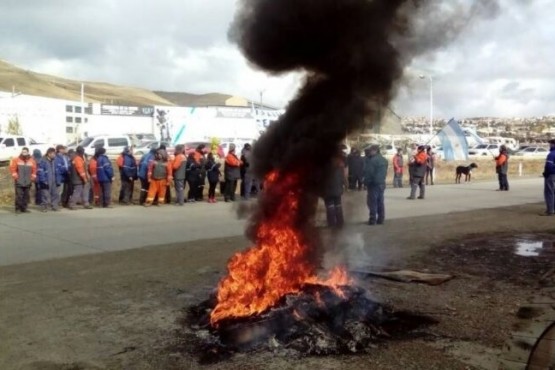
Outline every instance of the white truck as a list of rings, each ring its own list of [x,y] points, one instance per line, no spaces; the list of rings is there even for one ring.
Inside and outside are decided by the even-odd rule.
[[[12,135],[8,135],[0,133],[0,162],[6,162],[19,155],[23,147],[27,147],[32,155],[33,149],[39,149],[42,155],[44,155],[49,147],[52,147],[47,144],[41,144],[30,138],[24,136]]]

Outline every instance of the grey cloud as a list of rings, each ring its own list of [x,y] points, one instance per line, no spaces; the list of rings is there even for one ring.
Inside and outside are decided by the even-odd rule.
[[[163,0],[143,2],[127,0],[102,0],[91,2],[68,0],[28,1],[2,0],[0,4],[0,14],[4,15],[0,27],[1,58],[25,68],[72,78],[127,84],[154,89],[179,90],[199,93],[217,91],[256,97],[258,89],[266,89],[265,100],[282,106],[293,96],[296,76],[283,78],[282,83],[275,79],[265,86],[265,80],[252,70],[227,39],[228,28],[234,12],[234,0]],[[454,16],[435,20],[433,10],[419,23],[421,39],[414,39],[415,44],[437,42],[436,37],[423,36],[430,33],[442,36],[436,52],[413,61],[405,83],[394,103],[394,110],[403,115],[428,115],[429,107],[428,81],[417,79],[420,73],[434,75],[435,110],[438,117],[492,115],[539,115],[555,112],[555,70],[552,66],[555,59],[555,13],[551,12],[552,0],[521,1],[517,0],[478,1],[479,6],[469,9],[464,0],[434,2],[432,8],[451,7]],[[457,6],[463,6],[465,16],[457,18]]]

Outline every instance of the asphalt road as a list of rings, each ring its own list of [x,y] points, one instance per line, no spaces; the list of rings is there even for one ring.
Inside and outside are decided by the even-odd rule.
[[[232,205],[221,202],[217,204],[198,203],[188,204],[183,207],[169,206],[145,208],[137,206],[102,209],[41,213],[36,211],[30,214],[19,215],[6,211],[0,211],[0,265],[6,265],[73,256],[130,249],[140,247],[235,236],[243,234],[245,220],[238,220]],[[408,189],[387,189],[386,194],[386,219],[394,219],[534,203],[543,201],[543,180],[539,178],[511,181],[511,192],[496,192],[497,185],[494,181],[456,185],[429,186],[426,200],[407,200]],[[364,192],[347,193],[344,199],[347,223],[360,223],[367,220],[366,197]]]

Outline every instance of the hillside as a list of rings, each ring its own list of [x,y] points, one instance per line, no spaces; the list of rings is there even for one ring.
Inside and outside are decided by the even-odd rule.
[[[16,91],[24,94],[38,96],[72,100],[80,100],[81,82],[85,83],[85,101],[90,102],[96,102],[120,105],[175,105],[179,102],[208,102],[203,106],[215,102],[224,100],[229,95],[217,94],[198,95],[183,93],[157,93],[141,88],[122,86],[99,82],[77,81],[45,74],[38,73],[22,69],[4,61],[0,60],[0,91],[12,91],[12,86],[15,86]]]

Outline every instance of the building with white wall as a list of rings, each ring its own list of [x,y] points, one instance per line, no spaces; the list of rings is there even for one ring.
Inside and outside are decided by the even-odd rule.
[[[169,137],[174,144],[195,141],[205,141],[217,138],[223,141],[254,141],[273,122],[277,120],[283,111],[252,103],[242,98],[233,97],[226,100],[224,105],[176,107],[172,106],[124,106],[95,103],[83,103],[77,101],[49,98],[0,91],[0,133],[7,130],[10,120],[17,119],[23,134],[37,141],[52,144],[77,142],[85,137],[103,134],[112,135],[150,133],[165,139]],[[162,116],[166,119],[163,123],[164,129],[160,130]],[[232,106],[227,104],[237,104]]]
[[[77,125],[87,118],[82,115],[83,109],[80,102],[18,94],[0,92],[0,132],[6,132],[9,124],[10,120],[18,120],[23,135],[33,138],[38,142],[51,143],[62,143],[66,142],[68,138],[74,134]]]

